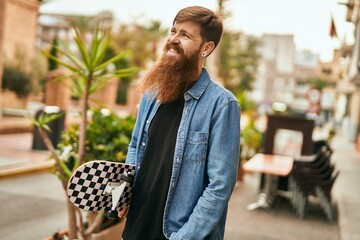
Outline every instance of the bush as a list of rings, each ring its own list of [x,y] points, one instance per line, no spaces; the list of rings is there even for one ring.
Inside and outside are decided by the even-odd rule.
[[[3,85],[2,86],[3,89],[7,89],[14,92],[20,98],[24,98],[28,96],[32,91],[33,90],[33,86],[32,82],[31,75],[13,65],[4,65],[3,75],[2,80]]]
[[[250,159],[253,156],[260,150],[262,144],[263,138],[263,134],[255,128],[254,124],[252,123],[247,126],[241,131],[241,141],[240,158],[246,160]]]
[[[131,115],[125,118],[121,118],[114,113],[108,110],[105,111],[100,109],[93,109],[91,118],[86,131],[86,143],[84,161],[97,160],[106,160],[116,162],[125,162],[128,147],[135,122],[135,117]],[[79,124],[74,124],[69,126],[68,130],[63,132],[62,135],[61,140],[58,145],[59,149],[64,152],[68,149],[70,150],[65,160],[70,170],[74,168],[74,161],[78,153],[79,131]]]

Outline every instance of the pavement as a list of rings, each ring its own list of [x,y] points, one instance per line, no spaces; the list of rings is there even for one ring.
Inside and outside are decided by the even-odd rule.
[[[331,145],[334,151],[332,159],[340,173],[332,190],[333,203],[337,218],[334,222],[328,222],[317,201],[311,201],[305,215],[304,219],[298,219],[287,198],[278,198],[274,207],[275,211],[267,211],[260,209],[249,211],[245,207],[256,200],[258,194],[260,175],[255,173],[246,173],[244,179],[236,184],[234,191],[229,203],[225,239],[232,240],[242,239],[249,240],[293,240],[297,239],[348,240],[360,239],[360,153],[356,151],[354,143],[349,142],[338,132]],[[48,159],[49,152],[45,150],[32,150],[33,135],[26,119],[1,119],[0,121],[0,144],[0,201],[5,204],[0,204],[0,210],[3,220],[0,221],[0,239],[43,239],[58,230],[62,230],[66,225],[66,207],[60,183],[55,176],[49,173],[50,167],[54,164],[53,160]],[[14,129],[10,134],[8,130],[9,126]],[[21,212],[21,217],[17,216]]]

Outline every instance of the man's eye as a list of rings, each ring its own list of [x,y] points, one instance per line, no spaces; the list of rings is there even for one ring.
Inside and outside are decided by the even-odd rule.
[[[176,33],[176,31],[175,30],[171,30],[170,33],[170,35],[175,35]]]
[[[183,37],[187,39],[189,39],[191,37],[187,34],[183,34]]]

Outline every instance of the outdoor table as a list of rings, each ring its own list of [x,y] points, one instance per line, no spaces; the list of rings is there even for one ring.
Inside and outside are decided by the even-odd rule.
[[[258,208],[271,209],[271,206],[273,198],[276,194],[277,188],[276,184],[279,176],[288,176],[291,171],[293,166],[294,158],[290,156],[277,155],[271,154],[266,154],[258,153],[250,159],[243,165],[243,169],[247,171],[260,173],[264,174],[264,188],[263,192],[259,194],[257,201],[247,206],[247,210],[253,210]]]

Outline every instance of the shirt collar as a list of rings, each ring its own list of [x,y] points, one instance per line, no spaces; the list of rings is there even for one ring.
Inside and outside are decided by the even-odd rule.
[[[196,81],[194,85],[186,92],[185,97],[185,99],[187,94],[198,100],[205,91],[210,82],[211,81],[210,76],[206,68],[203,68],[201,73],[199,77]]]

